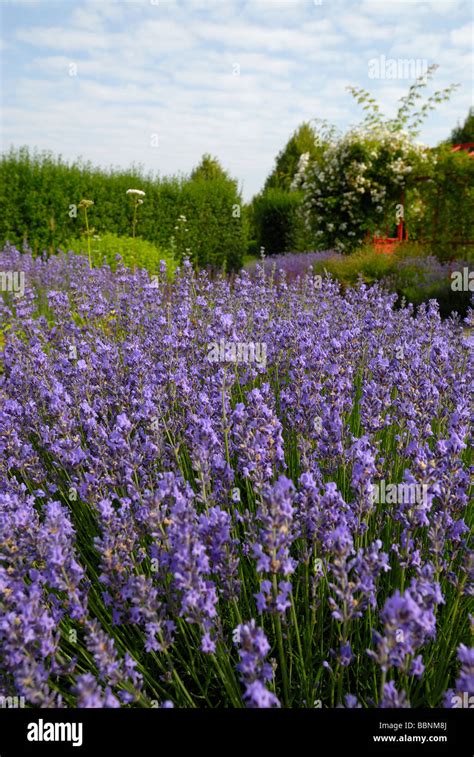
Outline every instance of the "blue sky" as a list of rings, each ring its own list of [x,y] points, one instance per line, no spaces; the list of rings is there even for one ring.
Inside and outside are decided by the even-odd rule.
[[[204,152],[211,152],[240,183],[246,200],[260,190],[277,154],[301,121],[324,117],[342,130],[361,120],[362,112],[345,89],[349,84],[371,90],[389,115],[412,82],[409,74],[432,63],[439,64],[432,90],[455,82],[461,84],[449,102],[430,115],[420,134],[420,140],[432,145],[447,137],[457,121],[463,121],[473,100],[473,3],[466,0],[239,0],[0,0],[2,37],[0,74],[2,117],[1,148],[24,145],[51,150],[70,161],[80,156],[100,166],[127,166],[135,162],[161,174],[188,173]],[[389,60],[413,61],[412,70],[397,66],[395,79]],[[373,78],[374,58],[383,77]]]

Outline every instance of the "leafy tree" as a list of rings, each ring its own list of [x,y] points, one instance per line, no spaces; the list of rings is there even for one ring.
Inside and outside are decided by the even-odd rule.
[[[281,150],[276,159],[275,167],[267,179],[265,183],[263,191],[272,188],[277,188],[289,191],[294,177],[297,171],[300,158],[302,154],[309,153],[311,157],[316,157],[317,152],[316,141],[316,133],[314,129],[308,122],[304,122],[293,134],[283,150]]]
[[[210,154],[206,153],[203,156],[198,166],[191,172],[190,179],[193,180],[206,180],[225,179],[232,181],[230,177],[220,164],[217,158],[212,157]]]
[[[471,107],[465,120],[463,125],[458,124],[451,133],[450,142],[454,144],[461,144],[470,142],[474,142],[474,108]]]

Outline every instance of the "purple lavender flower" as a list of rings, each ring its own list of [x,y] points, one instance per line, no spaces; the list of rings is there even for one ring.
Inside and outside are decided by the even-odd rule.
[[[272,679],[272,669],[269,663],[265,662],[265,658],[270,650],[270,646],[263,630],[256,626],[256,622],[252,619],[249,623],[239,625],[234,631],[233,638],[234,642],[239,648],[240,661],[237,666],[242,681],[246,687],[244,697],[248,707],[279,707],[280,703],[275,695],[266,688],[265,684]]]
[[[178,494],[170,508],[167,534],[169,550],[163,557],[166,565],[173,577],[173,587],[179,601],[179,615],[185,617],[188,622],[200,624],[206,634],[203,640],[203,648],[211,652],[213,645],[210,641],[209,633],[213,628],[217,614],[218,595],[215,583],[210,580],[211,563],[199,530],[198,517],[192,501],[188,495]]]
[[[284,457],[282,431],[281,423],[270,404],[270,389],[268,384],[264,384],[261,389],[252,389],[247,396],[247,405],[238,403],[233,413],[232,420],[232,431],[233,445],[238,457],[238,466],[244,477],[249,478],[258,490],[273,477],[275,472],[284,466]]]
[[[434,586],[426,582],[414,580],[410,588],[402,594],[397,590],[386,602],[381,614],[384,625],[384,636],[374,632],[374,639],[377,645],[377,652],[369,650],[368,654],[377,661],[382,670],[386,671],[392,666],[403,669],[415,675],[421,675],[422,667],[420,658],[407,670],[408,660],[421,646],[436,635],[436,619],[433,611],[437,604],[442,601],[438,586]]]
[[[293,526],[294,507],[293,509],[294,486],[292,482],[284,476],[280,476],[277,482],[272,486],[268,486],[263,490],[262,503],[257,512],[257,517],[260,524],[258,541],[254,546],[254,556],[257,561],[257,572],[288,575],[294,571],[295,561],[290,557],[289,552],[294,537]]]
[[[120,707],[120,702],[112,693],[108,686],[104,691],[92,674],[87,673],[78,676],[74,689],[77,696],[77,706],[80,708],[116,708]]]
[[[322,700],[351,707],[373,702],[374,661],[381,669],[383,706],[438,704],[439,691],[431,664],[443,639],[460,646],[465,599],[472,590],[472,555],[469,547],[471,364],[466,324],[455,317],[442,320],[435,302],[419,308],[395,306],[395,298],[378,285],[342,288],[330,278],[274,276],[268,271],[211,277],[186,263],[170,282],[162,270],[153,283],[145,270],[129,271],[123,265],[93,269],[81,255],[37,255],[8,246],[0,254],[0,270],[25,272],[25,296],[0,291],[0,692],[24,697],[30,706],[142,706],[151,701],[228,706],[235,696],[221,678],[229,672],[225,640],[239,620],[260,612],[268,636],[252,622],[238,626],[239,670],[248,707],[276,706],[269,648],[277,649],[285,703],[308,703],[314,683]],[[472,653],[461,645],[458,664],[445,654],[438,662],[457,702],[472,696]],[[209,342],[265,343],[267,361],[206,361]],[[424,487],[423,501],[373,502],[373,486],[383,480]],[[320,664],[324,673],[313,682],[312,671]],[[407,694],[397,690],[401,674]]]
[[[393,681],[384,684],[383,695],[380,705],[381,708],[409,708],[410,706],[404,691],[398,692]]]

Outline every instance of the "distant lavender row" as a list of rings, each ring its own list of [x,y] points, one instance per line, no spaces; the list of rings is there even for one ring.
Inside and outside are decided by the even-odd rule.
[[[292,253],[291,252],[267,257],[260,261],[252,261],[246,265],[246,270],[252,272],[256,270],[257,266],[262,266],[269,274],[274,268],[277,275],[281,270],[290,278],[301,276],[308,272],[309,268],[316,263],[319,263],[333,257],[342,257],[333,250],[326,250],[328,251]]]
[[[315,252],[287,253],[266,257],[262,260],[249,262],[246,266],[246,270],[252,272],[256,270],[257,266],[263,267],[268,274],[273,270],[277,273],[284,272],[287,277],[292,278],[303,275],[308,272],[310,268],[329,259],[343,260],[345,256],[333,250]],[[419,272],[420,278],[426,286],[443,281],[448,281],[452,270],[460,270],[463,266],[467,266],[467,262],[460,260],[449,262],[442,262],[433,255],[421,257],[407,257],[397,259],[397,268],[401,270],[410,268]]]
[[[0,697],[23,696],[28,705],[63,707],[175,706],[190,707],[349,707],[464,706],[474,692],[474,651],[470,646],[474,559],[468,536],[472,521],[470,432],[473,351],[459,319],[441,320],[436,305],[394,309],[395,298],[378,287],[341,289],[326,277],[318,287],[311,276],[275,281],[262,271],[212,279],[185,264],[171,283],[164,272],[151,280],[145,271],[89,269],[86,257],[59,255],[43,262],[9,248],[0,253],[0,271],[24,271],[24,291],[0,294]]]

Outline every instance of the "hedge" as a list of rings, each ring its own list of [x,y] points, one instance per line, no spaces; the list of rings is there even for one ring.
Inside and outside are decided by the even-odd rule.
[[[266,255],[274,255],[284,252],[305,249],[305,233],[300,213],[303,197],[302,193],[298,191],[288,191],[277,188],[270,188],[253,200],[253,220],[258,247],[264,247]]]
[[[235,181],[222,177],[210,180],[197,179],[191,180],[184,177],[158,177],[135,166],[127,170],[99,169],[81,161],[69,165],[50,153],[31,153],[26,147],[4,153],[0,161],[0,239],[20,246],[25,240],[35,253],[66,247],[69,239],[77,239],[83,231],[83,220],[80,210],[74,210],[82,198],[94,200],[94,206],[89,209],[89,220],[96,233],[109,233],[125,236],[131,233],[132,204],[126,194],[128,188],[139,188],[146,192],[145,202],[140,206],[137,235],[161,248],[168,248],[176,232],[175,228],[181,215],[186,216],[191,250],[197,264],[217,266],[231,271],[240,267],[247,245],[247,226],[243,213],[239,215],[242,201]]]

